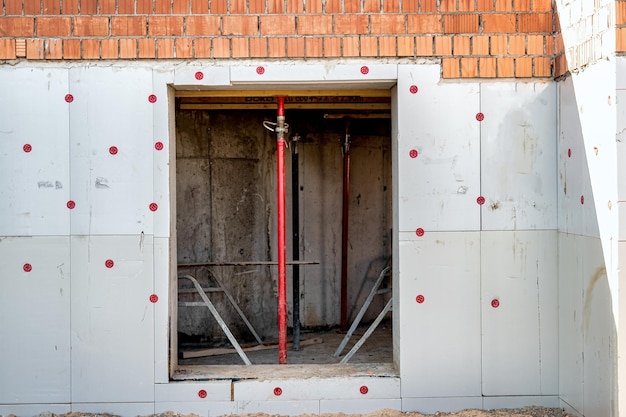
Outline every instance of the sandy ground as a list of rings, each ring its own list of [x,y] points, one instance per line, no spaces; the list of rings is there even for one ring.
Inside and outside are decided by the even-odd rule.
[[[525,407],[520,409],[484,410],[466,410],[453,413],[439,413],[428,415],[417,413],[407,413],[394,410],[381,410],[377,412],[365,414],[346,414],[342,413],[334,414],[322,414],[318,415],[310,414],[303,414],[299,417],[425,417],[429,416],[446,417],[570,417],[560,409],[556,408],[530,407]],[[98,414],[74,412],[60,415],[49,413],[43,413],[35,417],[117,417],[109,414]],[[200,417],[194,414],[184,415],[170,412],[144,417]],[[252,414],[232,415],[229,417],[278,417],[278,415],[272,415],[261,413],[254,413]],[[12,413],[5,417],[16,417]]]

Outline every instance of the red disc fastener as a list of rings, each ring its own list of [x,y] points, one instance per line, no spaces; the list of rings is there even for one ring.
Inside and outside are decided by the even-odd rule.
[[[423,228],[418,228],[416,231],[416,235],[420,237],[422,237],[424,234],[425,233]]]
[[[66,94],[65,97],[65,101],[68,103],[72,103],[74,99],[73,95],[71,94]]]
[[[500,304],[499,300],[494,298],[491,302],[491,306],[494,308],[498,308],[500,305]]]
[[[155,103],[157,100],[157,96],[153,94],[151,94],[150,96],[149,94],[148,101],[151,103]]]
[[[419,154],[418,150],[414,149],[411,149],[409,153],[409,156],[412,158],[417,158]]]
[[[415,85],[411,85],[409,89],[410,93],[412,94],[416,94],[418,91],[418,87]]]
[[[115,146],[111,146],[109,149],[109,153],[112,155],[116,155],[118,152],[118,148]]]
[[[570,159],[572,155],[572,152],[571,147],[569,150],[568,148],[567,154]]]
[[[477,204],[482,205],[486,204],[485,203],[485,198],[483,196],[479,196],[476,200]]]
[[[25,263],[23,266],[23,270],[26,272],[31,272],[32,270],[32,265],[29,263]]]
[[[158,152],[159,151],[163,150],[164,146],[165,145],[161,142],[159,141],[155,143],[155,148]]]
[[[476,114],[476,120],[480,122],[484,120],[484,114],[481,112],[480,112]]]
[[[73,200],[69,200],[66,205],[69,210],[70,208],[70,210],[75,208],[76,204]]]
[[[156,303],[158,300],[158,296],[155,294],[151,294],[149,298],[149,301],[152,303]]]
[[[149,206],[150,211],[153,211],[154,212],[158,210],[158,205],[155,203],[151,203]]]
[[[416,296],[416,302],[420,304],[425,302],[425,297],[421,294],[420,294]]]
[[[369,73],[369,68],[366,66],[362,66],[360,69],[361,74],[366,75]]]
[[[203,72],[199,71],[195,73],[195,77],[197,80],[201,80],[205,77],[204,76]]]
[[[24,144],[23,147],[23,151],[27,153],[31,152],[32,150],[32,146],[29,144]]]
[[[256,69],[256,73],[259,75],[263,75],[265,71],[265,68],[262,66],[258,66]]]
[[[365,395],[366,394],[367,394],[369,390],[367,386],[363,385],[364,386],[361,386],[359,390],[361,394]]]
[[[207,391],[203,389],[202,389],[198,391],[198,396],[203,399],[207,397]]]
[[[277,388],[274,388],[273,392],[275,396],[279,396],[282,395],[282,389],[279,387],[275,387]]]
[[[584,204],[585,200],[585,199],[584,195],[581,195],[580,199],[580,203],[583,204]]]
[[[107,259],[105,262],[106,269],[107,268],[112,268],[114,265],[114,261],[111,259]]]

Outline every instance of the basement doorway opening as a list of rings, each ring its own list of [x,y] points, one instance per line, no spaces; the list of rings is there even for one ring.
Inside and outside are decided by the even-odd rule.
[[[175,115],[176,135],[176,184],[177,298],[172,307],[172,379],[252,378],[300,375],[303,369],[318,375],[397,375],[393,365],[392,304],[392,174],[390,89],[376,90],[278,91],[177,91]],[[285,97],[285,121],[287,125],[285,157],[287,324],[287,365],[278,366],[279,350],[278,339],[277,184],[277,97]]]

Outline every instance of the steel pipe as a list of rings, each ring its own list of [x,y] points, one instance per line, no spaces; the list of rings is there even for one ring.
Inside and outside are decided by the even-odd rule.
[[[347,331],[347,327],[348,282],[348,231],[349,217],[350,161],[350,119],[345,117],[345,137],[343,145],[343,203],[342,226],[341,270],[340,307],[340,331]]]
[[[298,145],[299,135],[294,135],[292,139],[292,240],[292,253],[293,261],[299,261],[300,254],[299,235],[299,164]],[[300,307],[299,303],[300,297],[300,269],[299,265],[294,265],[292,271],[292,289],[293,321],[292,325],[293,329],[293,342],[292,349],[296,351],[300,350],[300,322],[299,311]]]
[[[277,120],[277,125],[276,129],[277,137],[277,226],[278,235],[277,237],[278,249],[278,322],[279,364],[287,364],[287,314],[286,291],[286,218],[285,165],[284,156],[286,144],[284,136],[285,134],[284,97],[278,97]]]

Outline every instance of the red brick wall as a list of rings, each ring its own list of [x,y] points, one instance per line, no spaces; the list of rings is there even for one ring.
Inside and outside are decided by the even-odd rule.
[[[56,60],[230,58],[434,57],[442,59],[443,76],[447,78],[480,77],[554,77],[555,37],[555,17],[551,0],[156,0],[4,0],[0,25],[0,59]]]
[[[626,52],[626,0],[615,0],[615,12],[616,34],[616,52],[621,53]]]

